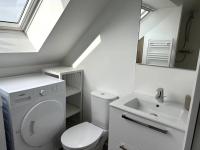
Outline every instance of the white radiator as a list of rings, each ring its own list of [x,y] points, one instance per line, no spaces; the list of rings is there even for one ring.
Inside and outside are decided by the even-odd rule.
[[[161,66],[170,67],[170,62],[172,50],[173,40],[149,40],[148,45],[146,59],[146,64],[151,65]]]

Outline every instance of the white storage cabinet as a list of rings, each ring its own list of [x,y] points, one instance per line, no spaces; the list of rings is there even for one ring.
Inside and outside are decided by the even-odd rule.
[[[67,127],[70,127],[79,123],[82,121],[82,101],[83,93],[82,95],[83,83],[83,70],[79,69],[75,69],[62,66],[64,67],[58,67],[43,69],[43,72],[48,75],[65,80],[66,84],[66,95],[67,93],[66,100],[66,113]]]

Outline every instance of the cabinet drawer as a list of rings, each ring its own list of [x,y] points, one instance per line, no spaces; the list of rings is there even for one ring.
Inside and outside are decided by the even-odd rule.
[[[171,128],[165,126],[143,118],[137,116],[129,113],[124,112],[118,109],[111,107],[110,110],[109,134],[109,150],[113,150],[120,149],[118,150],[124,149],[119,147],[120,145],[124,145],[125,149],[126,150],[170,150],[181,150],[183,145],[184,132]]]

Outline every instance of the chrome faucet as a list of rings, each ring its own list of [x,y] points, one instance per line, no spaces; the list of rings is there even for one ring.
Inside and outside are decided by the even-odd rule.
[[[157,91],[157,93],[155,97],[157,101],[163,103],[164,101],[164,96],[165,98],[164,93],[164,89],[163,88],[159,88],[155,91]]]

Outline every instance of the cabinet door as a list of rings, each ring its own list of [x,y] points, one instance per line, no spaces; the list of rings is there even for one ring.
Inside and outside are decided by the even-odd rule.
[[[184,137],[184,132],[179,131],[175,129],[169,128],[165,126],[140,117],[138,117],[132,114],[126,113],[122,111],[112,107],[110,109],[110,114],[109,135],[109,150],[182,150],[183,143]],[[136,122],[131,121],[122,117],[125,114],[130,119],[136,120]],[[144,123],[149,125],[152,127],[156,127],[154,128],[150,128],[146,126],[137,123],[139,122]],[[161,131],[165,131],[166,129],[167,133]]]

